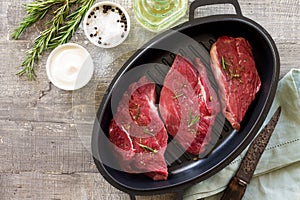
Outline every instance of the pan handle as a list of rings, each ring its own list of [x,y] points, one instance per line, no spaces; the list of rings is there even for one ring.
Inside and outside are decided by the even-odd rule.
[[[240,6],[237,0],[196,0],[191,3],[189,13],[189,21],[194,20],[195,12],[195,11],[198,7],[210,5],[223,4],[232,4],[234,6],[236,13],[238,16],[242,16],[242,14]]]

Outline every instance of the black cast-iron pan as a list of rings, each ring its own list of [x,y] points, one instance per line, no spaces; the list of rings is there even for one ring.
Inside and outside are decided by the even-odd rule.
[[[239,155],[243,151],[256,135],[266,117],[271,105],[276,91],[280,68],[278,51],[274,42],[271,37],[264,28],[252,20],[243,16],[237,0],[196,0],[190,5],[189,21],[158,35],[146,44],[140,49],[125,63],[112,81],[106,93],[103,98],[97,113],[92,138],[92,152],[97,168],[106,180],[115,187],[129,194],[133,200],[136,195],[150,195],[177,192],[179,199],[182,198],[182,191],[187,188],[206,179],[215,174],[225,167]],[[166,160],[169,165],[169,178],[165,181],[154,181],[143,175],[129,174],[114,168],[115,164],[114,156],[111,150],[108,138],[108,127],[113,114],[116,107],[112,106],[117,104],[114,99],[120,99],[121,95],[126,91],[130,83],[137,81],[141,76],[145,75],[157,83],[162,83],[165,76],[176,54],[179,54],[190,59],[197,57],[201,58],[210,73],[210,63],[209,50],[218,37],[225,35],[236,37],[244,37],[249,41],[253,49],[254,57],[262,84],[261,88],[254,101],[249,108],[241,125],[241,130],[238,132],[232,129],[228,122],[220,119],[217,124],[222,127],[221,135],[218,135],[218,140],[216,144],[208,155],[202,158],[194,160],[189,154],[183,153],[181,157],[175,160],[171,158],[172,151],[181,151],[173,148],[171,140],[166,155]],[[222,3],[233,5],[237,14],[228,14],[216,15],[200,18],[194,18],[194,13],[197,8],[205,5],[220,4]],[[126,76],[129,72],[133,72],[130,76]],[[215,85],[213,78],[211,83]]]

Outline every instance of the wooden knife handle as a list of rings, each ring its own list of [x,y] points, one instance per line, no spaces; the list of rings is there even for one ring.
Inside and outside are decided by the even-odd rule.
[[[281,110],[280,106],[273,115],[269,122],[268,123],[261,131],[250,145],[240,165],[239,169],[236,174],[236,178],[237,177],[243,180],[248,184],[250,181],[252,177],[258,163],[270,139],[274,129],[279,119],[281,111]]]
[[[222,200],[238,200],[242,199],[246,189],[247,185],[250,181],[252,177],[258,163],[269,141],[273,131],[278,121],[281,112],[281,108],[279,107],[272,117],[268,124],[264,127],[251,144],[244,157],[236,174],[232,179],[226,189],[221,199]]]
[[[242,199],[245,192],[246,191],[247,183],[246,183],[240,179],[236,177],[233,177],[228,186],[224,192],[222,198],[221,196],[221,200],[238,200]]]

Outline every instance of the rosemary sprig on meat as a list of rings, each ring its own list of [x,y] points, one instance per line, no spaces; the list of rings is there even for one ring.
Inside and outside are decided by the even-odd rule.
[[[156,153],[159,151],[157,150],[142,144],[137,143],[138,145],[146,151],[153,152],[151,153]]]
[[[153,129],[148,129],[150,128],[145,127],[143,130],[144,133],[150,135],[150,136],[154,136],[156,134],[153,133]]]
[[[27,12],[27,16],[23,20],[19,27],[12,33],[12,39],[18,39],[25,29],[32,25],[43,18],[51,9],[55,9],[52,14],[53,16],[51,20],[46,24],[47,28],[41,32],[39,36],[35,39],[33,43],[32,48],[27,51],[25,60],[21,64],[22,69],[16,74],[20,76],[26,74],[29,80],[33,80],[36,76],[34,69],[35,64],[39,59],[42,54],[45,50],[54,48],[61,44],[68,42],[74,34],[78,27],[82,19],[88,10],[94,2],[94,0],[48,0],[44,1],[39,0],[25,5]],[[71,6],[76,6],[76,10],[73,12],[71,12]]]
[[[227,70],[227,66],[230,66],[230,64],[226,62],[226,61],[223,55],[221,58],[221,60],[222,66],[224,70]]]
[[[135,117],[136,122],[137,121],[139,117],[140,113],[140,104],[138,104],[137,107],[137,111]]]
[[[223,69],[226,70],[227,69],[224,57],[222,55],[221,60]]]
[[[185,94],[181,93],[176,95],[172,98],[174,99],[178,99],[180,97],[185,96],[183,95]]]
[[[227,63],[223,55],[221,58],[221,60],[222,68],[229,73],[231,79],[235,78],[239,79],[237,78],[240,78],[240,74],[237,73],[232,71],[233,70],[227,67],[232,66],[231,64]]]
[[[193,113],[191,109],[190,112],[188,122],[188,126],[189,128],[194,125],[198,123],[200,119],[200,116],[198,115],[194,115],[193,117]]]

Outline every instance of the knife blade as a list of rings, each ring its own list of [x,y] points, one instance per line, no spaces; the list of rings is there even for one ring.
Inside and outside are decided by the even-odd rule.
[[[264,127],[251,144],[244,157],[234,177],[230,181],[221,198],[221,200],[241,200],[246,190],[247,185],[249,184],[258,163],[269,141],[275,127],[278,121],[281,111],[281,107],[279,107],[273,115],[268,124]]]

